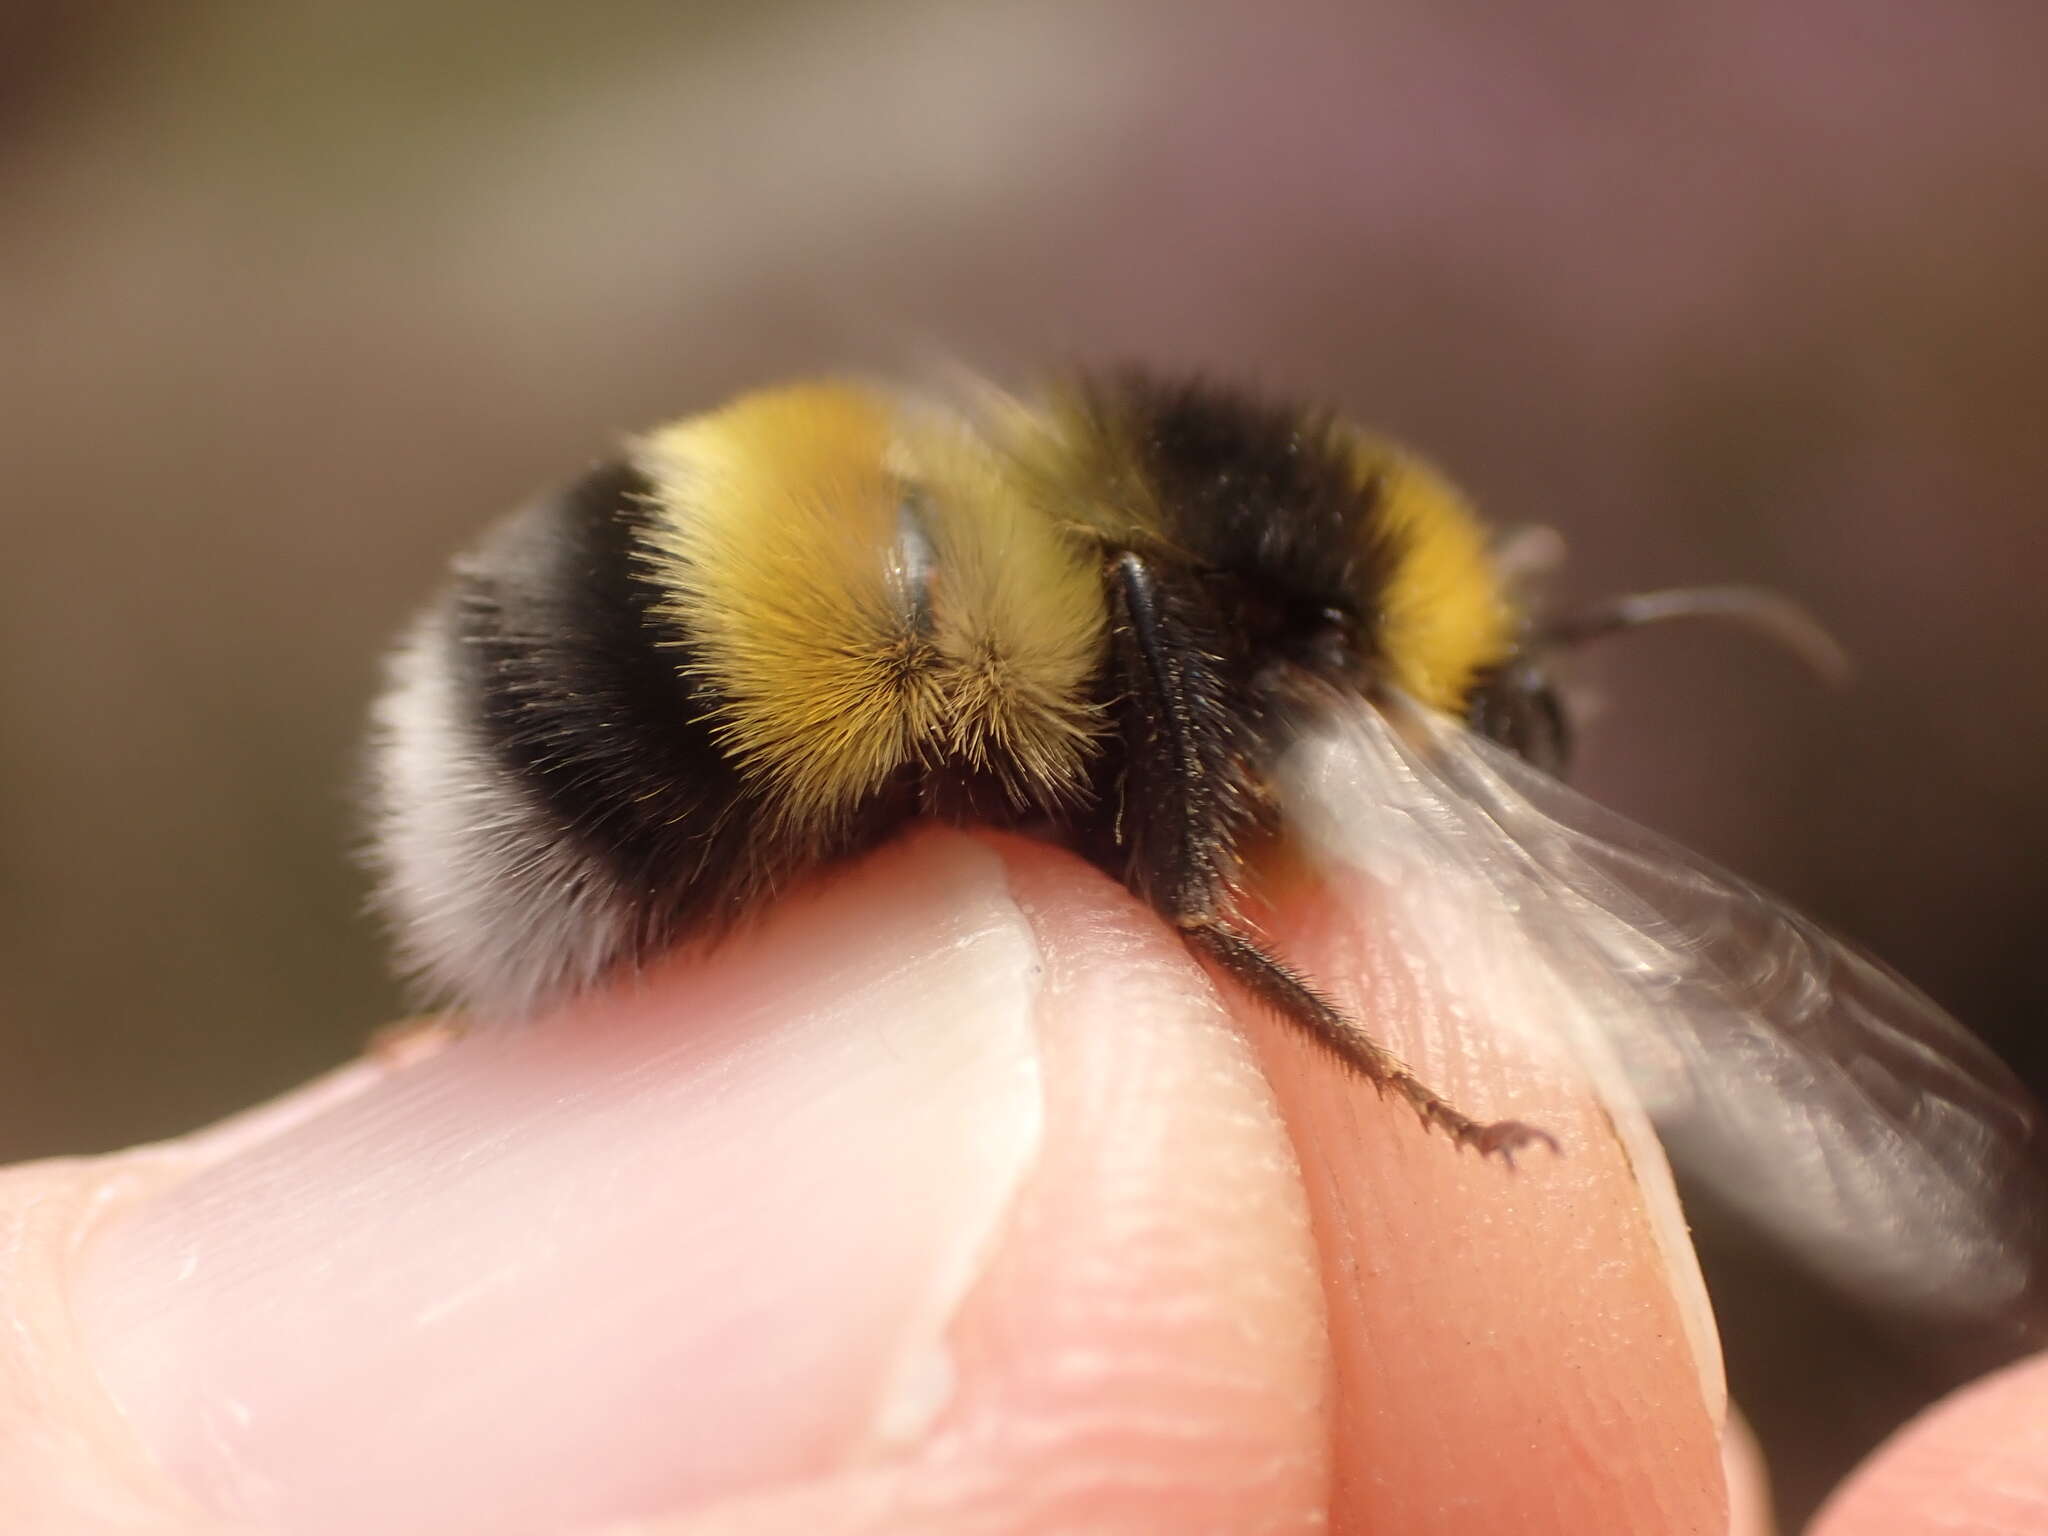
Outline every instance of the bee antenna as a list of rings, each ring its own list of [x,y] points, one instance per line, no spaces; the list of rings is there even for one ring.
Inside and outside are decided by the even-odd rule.
[[[1530,639],[1532,650],[1568,649],[1621,632],[1673,620],[1701,618],[1732,621],[1772,640],[1805,664],[1822,680],[1838,687],[1846,683],[1854,668],[1846,651],[1828,630],[1802,606],[1780,593],[1761,587],[1733,585],[1667,589],[1625,595],[1597,602],[1541,624]]]

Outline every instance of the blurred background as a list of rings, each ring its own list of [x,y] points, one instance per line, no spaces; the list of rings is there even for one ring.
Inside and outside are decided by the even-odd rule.
[[[1836,695],[1739,632],[1673,628],[1603,651],[1578,780],[1596,796],[1760,879],[1889,958],[2043,1080],[2041,925],[2048,888],[2048,91],[2048,8],[2010,4],[1731,0],[1707,7],[1578,0],[1518,9],[1444,0],[1307,3],[616,3],[599,11],[518,0],[223,4],[0,4],[0,1120],[0,1157],[87,1151],[181,1131],[338,1062],[396,1010],[351,857],[359,725],[384,643],[484,519],[655,421],[788,374],[962,363],[1014,381],[1078,360],[1149,359],[1330,400],[1425,447],[1500,521],[1553,524],[1572,545],[1571,593],[1744,578],[1798,593],[1856,653],[1859,683]],[[1795,1513],[1940,1382],[1730,1244],[1709,1252],[1735,1376]]]

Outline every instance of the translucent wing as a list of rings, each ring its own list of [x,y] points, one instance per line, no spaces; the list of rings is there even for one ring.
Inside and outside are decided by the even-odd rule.
[[[1350,712],[1293,754],[1282,789],[1290,819],[1310,851],[1373,883],[1378,906],[1465,1005],[1509,1024],[1566,1035],[1573,1054],[1611,1080],[1617,1067],[1683,1168],[1841,1287],[1884,1309],[1997,1337],[2005,1349],[2048,1341],[2048,1200],[2041,1113],[2000,1061],[1920,992],[1766,894],[1602,808],[1433,712],[1401,701]]]

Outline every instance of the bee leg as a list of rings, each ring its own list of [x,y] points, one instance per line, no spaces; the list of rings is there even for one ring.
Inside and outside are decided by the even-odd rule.
[[[1225,916],[1237,844],[1256,794],[1255,739],[1240,723],[1255,707],[1215,662],[1226,650],[1220,621],[1204,593],[1134,551],[1121,551],[1110,560],[1119,725],[1125,740],[1127,765],[1117,829],[1128,885],[1178,928],[1188,943],[1382,1092],[1398,1093],[1430,1125],[1457,1142],[1512,1163],[1515,1151],[1538,1142],[1557,1147],[1547,1132],[1515,1121],[1483,1123],[1461,1113],[1299,974]]]
[[[1558,1152],[1556,1138],[1539,1128],[1519,1121],[1480,1122],[1466,1115],[1416,1077],[1408,1066],[1314,988],[1298,971],[1267,952],[1253,937],[1215,917],[1191,914],[1178,919],[1178,926],[1188,944],[1217,964],[1266,1005],[1298,1025],[1382,1093],[1396,1093],[1414,1109],[1424,1124],[1449,1136],[1457,1145],[1473,1147],[1483,1155],[1497,1155],[1512,1168],[1516,1152],[1538,1143]]]

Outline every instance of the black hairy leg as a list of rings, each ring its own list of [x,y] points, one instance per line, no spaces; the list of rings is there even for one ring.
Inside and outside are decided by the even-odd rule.
[[[1429,1127],[1512,1166],[1515,1152],[1538,1142],[1557,1149],[1550,1134],[1518,1121],[1481,1122],[1460,1112],[1284,961],[1273,955],[1229,915],[1240,840],[1257,822],[1258,781],[1277,743],[1248,680],[1221,672],[1223,617],[1199,585],[1132,551],[1115,555],[1110,565],[1119,724],[1126,748],[1120,831],[1126,883],[1176,926],[1188,944],[1382,1093],[1400,1095]]]
[[[1554,1136],[1521,1121],[1482,1122],[1469,1117],[1417,1078],[1403,1061],[1380,1045],[1365,1029],[1317,991],[1298,971],[1267,952],[1255,939],[1223,918],[1186,913],[1175,920],[1187,943],[1226,971],[1257,999],[1305,1031],[1381,1093],[1396,1093],[1414,1109],[1424,1124],[1485,1155],[1498,1155],[1512,1168],[1516,1151],[1538,1143],[1559,1151]]]

